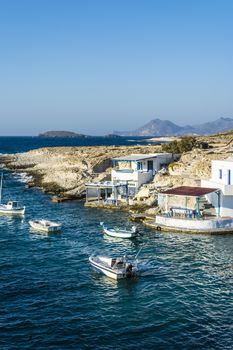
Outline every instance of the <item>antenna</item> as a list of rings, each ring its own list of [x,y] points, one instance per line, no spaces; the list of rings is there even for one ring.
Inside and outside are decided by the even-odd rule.
[[[135,261],[136,260],[143,247],[143,245],[139,250],[135,257]]]

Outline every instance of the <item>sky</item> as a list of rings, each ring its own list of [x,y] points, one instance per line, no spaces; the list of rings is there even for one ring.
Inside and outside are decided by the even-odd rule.
[[[180,125],[201,123],[223,117],[233,117],[233,0],[56,0],[0,0],[0,135],[35,135],[46,130],[69,130],[92,135],[100,135],[110,133],[114,130],[133,130],[155,118],[168,119]]]

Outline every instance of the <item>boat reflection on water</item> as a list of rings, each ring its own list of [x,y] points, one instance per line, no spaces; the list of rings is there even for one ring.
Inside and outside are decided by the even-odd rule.
[[[21,222],[23,224],[25,221],[25,217],[22,215],[6,215],[2,213],[0,213],[0,226],[3,225],[7,225],[11,226],[15,224],[17,221],[18,223]]]
[[[122,245],[120,246],[131,247],[137,247],[143,242],[141,238],[140,240],[140,237],[136,237],[132,240],[128,240],[121,238],[114,238],[105,234],[104,233],[103,237],[107,244],[108,243],[112,243],[112,244],[116,243]]]

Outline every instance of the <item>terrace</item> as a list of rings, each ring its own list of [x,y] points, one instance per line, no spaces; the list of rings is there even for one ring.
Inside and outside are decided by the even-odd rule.
[[[233,226],[233,220],[229,217],[220,217],[220,213],[221,191],[217,188],[210,188],[194,187],[182,186],[164,192],[159,194],[159,205],[163,213],[164,214],[157,215],[155,219],[155,224],[159,227],[166,227],[170,229],[175,229],[201,231],[224,228],[228,228]],[[218,206],[215,209],[206,199],[206,195],[211,194],[209,193],[216,194]]]

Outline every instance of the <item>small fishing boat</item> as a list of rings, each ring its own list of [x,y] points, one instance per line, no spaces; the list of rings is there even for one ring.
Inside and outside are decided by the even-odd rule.
[[[130,261],[125,257],[121,257],[111,258],[103,256],[89,256],[89,261],[94,268],[109,277],[116,280],[135,277],[137,276],[137,269],[136,262]]]
[[[52,232],[54,232],[61,231],[61,227],[62,225],[58,223],[52,221],[41,219],[43,220],[31,220],[30,219],[29,224],[33,229],[49,233]]]
[[[26,207],[21,205],[18,201],[10,200],[5,204],[2,203],[2,198],[3,180],[3,173],[1,174],[0,189],[0,214],[3,214],[24,215]]]
[[[24,215],[25,213],[25,206],[21,206],[18,201],[8,201],[7,204],[0,204],[0,214],[13,214]]]
[[[127,230],[122,228],[117,227],[109,228],[105,226],[103,222],[100,223],[100,224],[103,228],[104,233],[108,235],[113,237],[124,238],[133,238],[136,236],[137,232],[137,228],[136,226],[132,226],[131,230]]]

